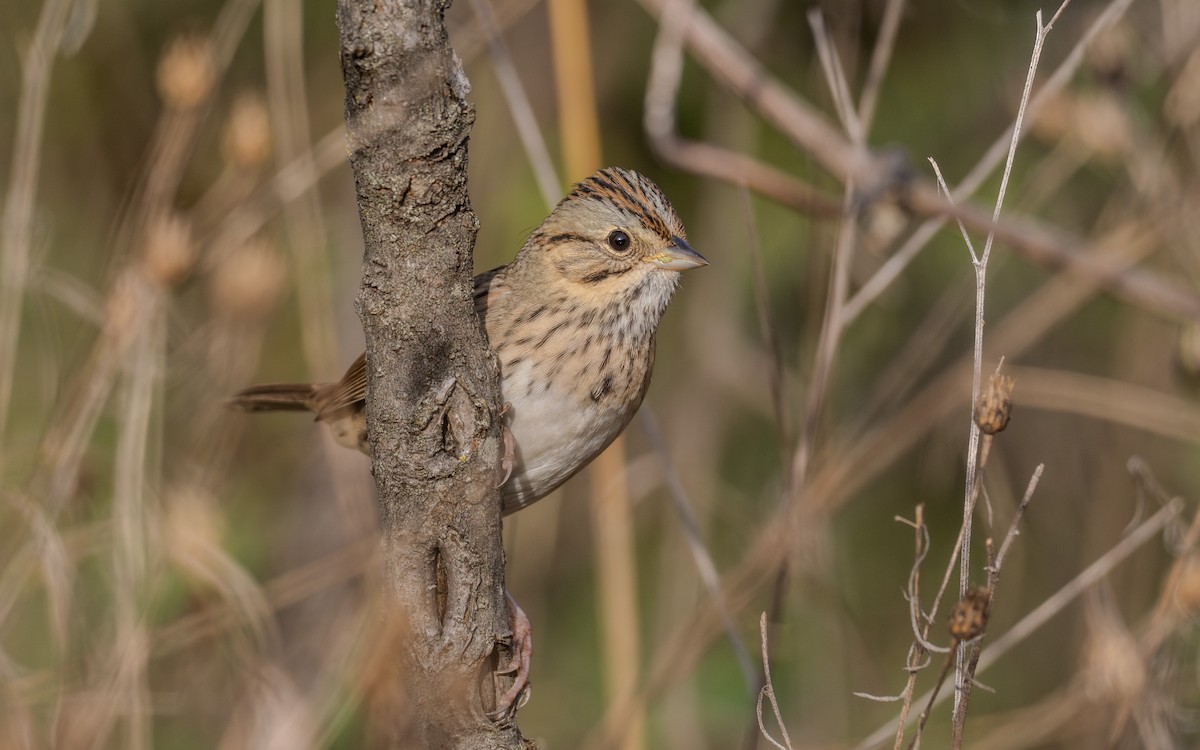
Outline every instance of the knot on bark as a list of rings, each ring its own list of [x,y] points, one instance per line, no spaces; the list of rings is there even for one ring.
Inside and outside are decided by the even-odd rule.
[[[455,472],[460,465],[469,461],[484,443],[491,425],[491,418],[485,402],[474,394],[466,381],[451,374],[432,392],[421,401],[414,413],[419,440],[426,448],[428,477],[442,478]]]

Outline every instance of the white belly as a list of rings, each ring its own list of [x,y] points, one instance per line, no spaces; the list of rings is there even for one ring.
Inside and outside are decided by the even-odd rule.
[[[503,397],[509,403],[508,424],[514,438],[516,451],[513,473],[503,489],[505,513],[510,513],[544,496],[563,483],[601,452],[625,427],[637,405],[618,411],[587,398],[581,401],[577,392],[563,392],[554,388],[543,390],[543,384],[536,381],[531,394],[526,386],[530,381],[519,373],[506,373]]]

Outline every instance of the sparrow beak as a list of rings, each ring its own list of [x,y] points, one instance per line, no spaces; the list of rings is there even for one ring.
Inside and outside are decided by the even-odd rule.
[[[660,270],[681,271],[708,265],[708,261],[691,247],[683,238],[675,236],[671,245],[648,259]]]

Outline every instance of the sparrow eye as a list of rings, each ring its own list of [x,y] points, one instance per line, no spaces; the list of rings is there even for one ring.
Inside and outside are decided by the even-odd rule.
[[[629,237],[624,231],[618,230],[614,230],[608,235],[607,240],[609,246],[615,251],[620,252],[624,252],[629,249],[631,242]]]

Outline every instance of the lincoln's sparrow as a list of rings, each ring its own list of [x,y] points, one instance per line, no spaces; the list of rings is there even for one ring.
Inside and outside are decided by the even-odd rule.
[[[678,282],[678,272],[708,263],[686,243],[682,222],[658,187],[638,172],[609,167],[576,184],[526,242],[512,263],[475,277],[475,305],[499,361],[509,429],[505,461],[511,473],[502,487],[503,511],[509,514],[547,495],[593,459],[621,433],[641,403],[652,373],[656,327]],[[266,384],[236,394],[231,405],[248,410],[309,410],[330,427],[338,443],[367,452],[365,405],[367,382],[365,356],[358,357],[338,384]],[[512,687],[499,703],[498,714],[508,714],[527,687],[532,647],[530,622],[509,595],[514,659],[507,671],[516,672]]]
[[[678,272],[708,263],[686,243],[683,225],[662,191],[642,174],[619,168],[605,168],[577,184],[528,239],[512,263],[475,277],[475,306],[501,366],[501,387],[515,449],[509,478],[502,489],[504,513],[511,513],[549,494],[599,454],[626,426],[643,400],[654,361],[655,330],[678,281]],[[367,452],[365,402],[367,381],[364,356],[358,357],[338,384],[266,384],[236,394],[231,404],[246,410],[310,410],[329,426],[338,443]]]

